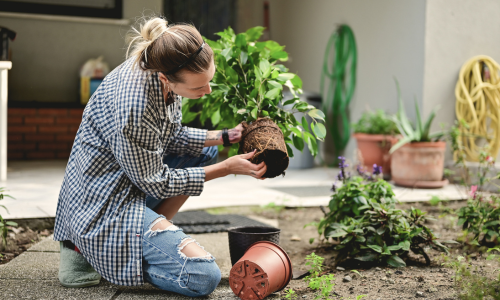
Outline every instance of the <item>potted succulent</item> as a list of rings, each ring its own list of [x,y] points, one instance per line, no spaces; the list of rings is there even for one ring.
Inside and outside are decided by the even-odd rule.
[[[357,122],[353,124],[354,137],[357,142],[357,150],[358,159],[367,171],[373,172],[373,165],[382,166],[384,177],[389,177],[391,172],[390,165],[390,156],[389,151],[392,145],[396,140],[395,135],[399,133],[399,131],[391,116],[387,115],[383,110],[379,110],[375,111],[365,111]]]
[[[398,113],[394,116],[394,120],[402,136],[400,140],[391,147],[390,152],[392,155],[391,160],[392,180],[398,185],[410,187],[427,188],[437,188],[442,187],[448,183],[448,179],[443,179],[445,154],[446,144],[444,140],[445,132],[440,132],[430,133],[430,128],[436,113],[436,109],[433,110],[425,122],[421,117],[419,107],[415,100],[416,121],[414,126],[409,120],[405,112],[401,96],[398,82],[396,82],[398,92],[399,104]]]
[[[288,55],[283,46],[274,41],[258,41],[264,29],[263,27],[254,27],[243,33],[235,34],[231,27],[219,33],[220,39],[216,41],[206,40],[213,50],[216,67],[216,72],[211,84],[212,93],[195,100],[183,99],[183,122],[190,122],[198,116],[203,125],[209,118],[213,125],[220,129],[226,127],[231,128],[244,121],[244,129],[241,143],[232,145],[229,151],[229,156],[239,153],[246,153],[258,149],[251,161],[257,164],[265,160],[268,168],[264,177],[271,178],[283,174],[293,153],[288,144],[292,144],[301,152],[306,144],[314,156],[318,153],[317,139],[323,140],[326,134],[323,112],[297,97],[301,92],[302,80],[295,74],[289,73],[287,68],[278,62],[287,61]],[[309,125],[305,117],[298,121],[293,114],[301,112],[310,116],[314,122]],[[288,88],[293,96],[291,100],[283,101],[283,87]]]

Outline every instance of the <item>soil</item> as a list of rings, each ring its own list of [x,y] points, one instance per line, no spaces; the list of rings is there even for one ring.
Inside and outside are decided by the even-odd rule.
[[[21,225],[16,228],[9,227],[11,229],[8,234],[6,246],[0,244],[0,265],[7,263],[13,259],[18,256],[43,238],[48,236],[52,234],[53,230],[46,229],[40,230],[32,230],[29,226]]]
[[[249,125],[243,122],[244,129],[242,136],[242,140],[240,143],[240,147],[243,153],[248,153],[256,149],[256,154],[249,160],[255,164],[259,164],[264,161],[267,167],[267,172],[262,176],[265,178],[272,178],[284,174],[289,164],[289,159],[283,134],[281,130],[274,122],[269,119],[260,119]]]
[[[324,257],[325,274],[332,272],[335,276],[335,283],[334,292],[330,295],[330,299],[355,299],[359,295],[368,295],[362,299],[458,299],[457,289],[453,279],[454,271],[442,265],[445,259],[443,254],[434,250],[428,250],[427,253],[431,259],[431,265],[427,266],[423,257],[410,254],[406,262],[408,267],[395,269],[385,266],[372,266],[347,261],[334,266],[335,251],[332,250],[332,245],[318,243],[318,234],[314,226],[304,227],[304,225],[314,221],[319,221],[323,214],[320,208],[287,208],[276,206],[270,206],[269,208],[251,207],[238,207],[215,210],[209,210],[210,213],[227,213],[252,214],[279,220],[281,231],[280,245],[285,249],[291,258],[295,276],[307,270],[305,257],[312,252]],[[413,206],[427,212],[437,220],[427,224],[442,240],[456,240],[461,234],[461,228],[456,225],[457,221],[454,216],[444,213],[439,207],[424,203],[398,204],[400,209],[409,209]],[[450,244],[450,253],[448,257],[454,259],[460,255],[470,255],[472,265],[478,268],[480,274],[494,278],[498,278],[498,262],[486,260],[486,255],[475,251],[469,251],[460,244]],[[309,288],[304,280],[292,280],[286,289],[291,288],[298,294],[297,299],[315,299],[316,293]],[[443,207],[455,209],[465,205],[466,201],[449,201]],[[352,281],[344,283],[344,276],[350,276]],[[313,244],[309,243],[309,238],[315,238]],[[346,270],[338,270],[337,267],[343,268]],[[356,274],[353,270],[357,271],[360,275]]]

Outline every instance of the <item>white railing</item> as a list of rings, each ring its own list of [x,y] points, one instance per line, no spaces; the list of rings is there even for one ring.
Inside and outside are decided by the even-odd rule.
[[[0,181],[7,181],[7,112],[8,108],[7,101],[7,87],[8,89],[7,80],[8,72],[12,67],[12,62],[8,61],[0,61]]]

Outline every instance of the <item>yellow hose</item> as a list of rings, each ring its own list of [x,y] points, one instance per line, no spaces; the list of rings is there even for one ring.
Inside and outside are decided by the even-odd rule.
[[[456,104],[456,114],[458,121],[462,120],[468,124],[469,128],[465,128],[461,127],[462,136],[462,145],[464,149],[466,161],[479,161],[479,155],[481,151],[485,151],[491,156],[496,158],[500,147],[500,78],[499,73],[500,69],[500,65],[491,58],[485,55],[481,55],[472,58],[463,65],[460,71],[459,78],[455,88]],[[481,145],[477,145],[482,140],[488,143]]]

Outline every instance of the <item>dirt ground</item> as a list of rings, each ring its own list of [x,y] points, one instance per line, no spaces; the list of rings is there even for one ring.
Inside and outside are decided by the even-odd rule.
[[[399,299],[458,299],[453,277],[455,271],[442,265],[444,261],[441,253],[433,250],[426,251],[432,261],[431,266],[426,266],[423,257],[410,254],[407,262],[407,267],[398,269],[382,266],[372,266],[360,264],[340,263],[340,271],[333,265],[335,253],[332,249],[332,245],[319,244],[316,228],[312,226],[304,228],[305,224],[315,221],[319,221],[323,213],[319,208],[298,208],[288,209],[270,206],[270,208],[240,207],[209,210],[210,213],[224,213],[255,214],[270,218],[278,218],[281,231],[280,244],[291,257],[294,273],[307,270],[305,257],[313,252],[325,258],[324,264],[327,272],[335,274],[335,286],[334,291],[331,295],[331,299],[355,299],[357,295],[368,295],[362,299],[374,300]],[[457,239],[461,234],[461,230],[456,224],[456,218],[448,214],[443,215],[443,211],[435,206],[431,206],[427,203],[413,203],[411,204],[398,204],[399,208],[408,209],[412,206],[428,212],[438,221],[432,221],[427,225],[444,240]],[[472,265],[478,268],[479,273],[493,277],[498,275],[498,263],[486,260],[486,255],[482,255],[476,252],[469,252],[460,245],[452,245],[450,252],[450,257],[455,258],[459,255],[472,254]],[[304,280],[292,280],[287,288],[293,288],[297,293],[297,299],[315,299],[315,294],[307,285]],[[451,201],[446,203],[444,207],[456,209],[466,204],[465,201]],[[353,280],[349,282],[343,281],[345,276],[350,276]],[[316,238],[314,244],[309,244],[309,238]],[[357,270],[361,275],[357,274],[351,270]]]
[[[20,227],[14,228],[8,233],[6,246],[0,244],[0,265],[7,263],[25,251],[43,238],[53,233],[53,230],[43,229],[45,230],[32,230],[29,226],[25,226],[21,225]]]

